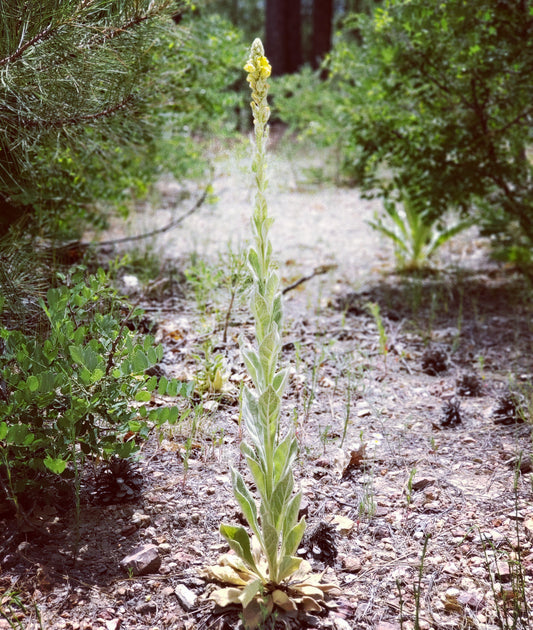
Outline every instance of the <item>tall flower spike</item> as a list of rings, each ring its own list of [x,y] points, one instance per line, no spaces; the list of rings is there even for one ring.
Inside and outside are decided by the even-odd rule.
[[[294,492],[293,469],[298,451],[296,438],[290,428],[283,437],[280,430],[280,410],[288,369],[277,369],[281,351],[282,306],[279,274],[273,260],[269,231],[273,219],[268,216],[266,198],[266,146],[270,111],[267,102],[268,83],[271,69],[260,39],[253,42],[249,59],[244,68],[252,91],[252,107],[255,131],[255,149],[252,167],[257,190],[252,218],[254,242],[248,250],[248,261],[253,280],[250,297],[250,306],[255,320],[255,344],[242,343],[241,352],[252,383],[243,389],[241,410],[247,438],[241,444],[241,450],[254,481],[254,487],[249,487],[241,473],[235,469],[231,471],[234,494],[253,535],[241,525],[221,524],[220,530],[234,554],[224,554],[217,565],[205,568],[205,573],[211,578],[232,585],[213,592],[209,597],[221,607],[236,603],[243,605],[243,621],[250,630],[258,628],[273,610],[293,613],[299,606],[308,610],[319,610],[326,594],[334,585],[320,584],[320,576],[310,574],[311,567],[296,554],[305,529],[305,518],[299,518],[301,494]]]

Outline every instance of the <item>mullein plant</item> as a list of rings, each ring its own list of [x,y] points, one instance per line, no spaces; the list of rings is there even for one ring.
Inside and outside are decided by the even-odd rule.
[[[320,610],[326,593],[335,589],[334,585],[321,583],[321,575],[311,573],[309,562],[295,556],[305,530],[305,519],[298,519],[301,494],[293,492],[294,484],[292,469],[297,453],[297,441],[292,431],[280,438],[280,421],[281,401],[289,370],[277,368],[281,349],[282,307],[279,276],[273,259],[269,231],[274,219],[268,216],[265,192],[267,184],[266,171],[266,150],[270,110],[267,103],[268,79],[271,69],[260,40],[256,39],[252,44],[250,57],[244,68],[252,91],[252,108],[255,132],[255,151],[252,168],[257,190],[252,218],[253,242],[248,253],[248,263],[253,279],[250,302],[255,324],[255,342],[253,346],[241,342],[241,352],[254,388],[243,388],[242,413],[248,441],[240,445],[260,499],[257,503],[243,477],[237,470],[231,470],[233,491],[253,535],[241,526],[221,524],[220,531],[233,552],[222,555],[217,564],[204,569],[208,577],[231,586],[214,591],[210,598],[221,607],[237,603],[243,607],[243,618],[247,628],[256,628],[273,613],[280,612],[295,615],[301,610]]]

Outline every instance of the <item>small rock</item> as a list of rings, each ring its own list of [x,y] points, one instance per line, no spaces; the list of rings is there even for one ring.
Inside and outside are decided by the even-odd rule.
[[[342,618],[335,615],[333,617],[333,621],[335,630],[352,630],[353,627],[349,622]]]
[[[129,536],[136,532],[137,530],[137,525],[130,523],[130,524],[124,527],[120,530],[120,534],[125,537]]]
[[[168,597],[174,593],[174,589],[171,587],[166,587],[162,589],[161,593],[164,597]]]
[[[147,544],[139,547],[131,554],[127,556],[120,562],[120,566],[127,571],[132,571],[133,575],[144,575],[155,572],[158,570],[161,564],[161,559],[157,546],[153,544]]]
[[[28,541],[24,541],[19,544],[17,548],[17,552],[21,554],[27,553],[30,551],[31,547],[31,543],[27,542]]]
[[[345,569],[349,572],[354,573],[358,573],[361,569],[361,562],[359,558],[352,556],[346,556],[343,560],[343,565]]]
[[[491,568],[496,580],[497,580],[503,583],[510,582],[512,577],[511,568],[508,562],[502,561],[496,561]]]
[[[7,554],[2,561],[1,564],[4,569],[8,569],[16,565],[18,560],[16,556],[12,554]]]
[[[161,554],[165,555],[170,554],[172,548],[170,544],[166,542],[159,544],[158,547],[161,553]]]
[[[177,515],[174,519],[175,524],[182,527],[186,526],[189,520],[189,513],[185,512],[181,512],[177,514]]]
[[[400,630],[401,626],[400,625],[396,623],[392,623],[384,621],[380,621],[377,626],[375,630]]]
[[[484,599],[482,595],[472,592],[461,592],[457,599],[458,603],[464,606],[467,606],[472,609],[478,609],[483,605]]]
[[[149,515],[138,512],[135,512],[131,519],[131,523],[141,528],[147,527],[151,522],[151,518]]]
[[[150,601],[146,602],[147,601],[142,601],[136,605],[135,609],[137,613],[145,615],[148,614],[154,614],[157,610],[157,606],[154,602]]]
[[[435,480],[436,479],[432,478],[427,477],[429,478],[421,478],[412,483],[412,489],[416,491],[421,490],[431,485],[435,484]]]
[[[189,611],[196,606],[197,599],[197,595],[183,584],[178,584],[174,590],[180,604],[185,611]]]
[[[300,519],[305,516],[309,516],[309,502],[306,497],[302,497],[300,504],[299,512],[298,515],[298,519]]]
[[[342,515],[336,515],[331,519],[331,523],[336,527],[337,531],[343,535],[348,535],[355,525],[354,521]]]

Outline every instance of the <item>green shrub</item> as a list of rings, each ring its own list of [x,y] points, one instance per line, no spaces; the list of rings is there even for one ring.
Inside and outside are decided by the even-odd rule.
[[[309,89],[316,92],[314,109],[312,92],[294,92],[294,107],[305,101],[312,114],[310,129],[316,132],[320,140],[337,144],[342,157],[341,164],[344,172],[370,194],[391,198],[398,191],[408,191],[423,199],[434,221],[453,208],[481,219],[487,232],[505,236],[508,228],[521,233],[521,245],[531,248],[533,240],[533,165],[528,151],[532,140],[531,107],[533,88],[529,79],[533,60],[533,6],[531,2],[479,0],[449,0],[425,3],[402,0],[391,0],[375,11],[373,18],[358,16],[347,21],[327,62],[329,75],[323,86],[311,85]]]
[[[189,395],[193,386],[146,375],[145,370],[162,360],[163,348],[155,345],[152,337],[139,338],[129,327],[139,318],[140,310],[125,303],[108,284],[107,275],[101,270],[85,279],[84,269],[77,269],[71,276],[63,277],[64,283],[56,288],[50,288],[42,305],[47,317],[49,328],[47,334],[38,336],[30,332],[0,327],[2,350],[0,357],[0,477],[4,479],[3,488],[15,503],[19,494],[33,484],[46,483],[47,473],[79,478],[81,468],[86,458],[127,457],[137,449],[136,436],[146,436],[151,423],[175,422],[181,414],[176,406],[151,409],[146,407],[154,392],[168,396]]]

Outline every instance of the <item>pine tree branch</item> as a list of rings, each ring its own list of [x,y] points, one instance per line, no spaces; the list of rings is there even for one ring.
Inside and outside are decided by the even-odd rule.
[[[75,125],[96,120],[110,116],[125,108],[135,99],[131,93],[119,103],[97,113],[77,116],[67,119],[61,119],[53,121],[42,121],[25,119],[21,119],[22,124],[27,127],[40,127],[55,128]]]
[[[0,67],[11,63],[21,57],[26,50],[32,46],[49,37],[56,31],[58,27],[53,27],[50,25],[35,36],[30,40],[21,46],[13,53],[7,57],[0,59]]]

